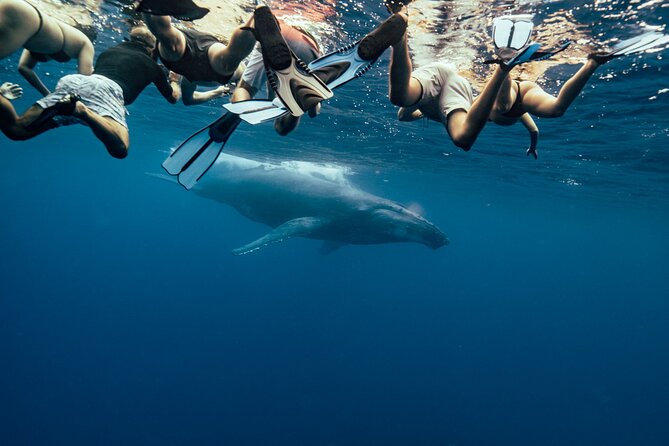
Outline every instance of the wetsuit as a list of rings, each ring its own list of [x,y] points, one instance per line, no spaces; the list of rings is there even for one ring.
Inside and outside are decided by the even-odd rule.
[[[204,33],[191,29],[181,29],[186,39],[186,47],[183,55],[178,61],[169,61],[161,58],[164,65],[172,71],[182,75],[191,82],[216,82],[222,84],[226,84],[230,81],[232,74],[225,76],[218,73],[213,69],[209,61],[208,51],[211,46],[217,43],[221,43],[217,38],[212,35]]]
[[[94,74],[101,75],[117,83],[123,91],[124,102],[126,105],[131,104],[149,83],[154,83],[162,95],[168,100],[172,98],[173,91],[168,81],[166,72],[149,55],[142,44],[134,42],[124,42],[103,52],[98,58],[94,67]]]

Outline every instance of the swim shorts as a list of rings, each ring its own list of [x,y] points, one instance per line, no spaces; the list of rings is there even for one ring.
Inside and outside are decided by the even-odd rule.
[[[92,111],[101,116],[109,117],[127,128],[126,118],[127,111],[124,105],[123,92],[121,87],[115,82],[101,75],[89,75],[73,74],[62,77],[53,92],[36,103],[42,108],[46,108],[55,104],[69,94],[75,94],[79,96],[82,103]],[[67,116],[57,116],[54,120],[60,125],[69,125],[82,122]]]
[[[469,110],[474,100],[471,85],[467,80],[458,74],[452,64],[438,62],[421,67],[413,72],[411,76],[419,81],[422,87],[422,97],[412,108],[418,108],[427,118],[444,123],[451,112],[461,109],[465,111]]]
[[[319,51],[318,46],[312,38],[299,30],[286,24],[282,23],[281,28],[282,35],[289,47],[297,57],[307,64],[319,57]],[[266,77],[264,64],[260,45],[256,46],[250,55],[241,79],[257,91],[262,90],[266,83]]]

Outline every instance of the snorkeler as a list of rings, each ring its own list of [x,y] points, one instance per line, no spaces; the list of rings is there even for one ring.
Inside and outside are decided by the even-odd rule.
[[[294,100],[293,105],[299,105],[295,113],[280,95],[282,91],[277,84],[275,73],[268,69],[268,53],[261,41],[261,50],[270,86],[279,97],[273,100],[255,100],[249,99],[263,83],[260,55],[256,53],[255,62],[251,61],[249,70],[233,97],[233,102],[224,106],[229,112],[208,126],[193,134],[177,147],[162,165],[170,175],[177,176],[180,184],[189,189],[203,176],[215,161],[228,139],[242,120],[255,124],[274,120],[276,131],[283,135],[294,129],[305,111],[311,115],[317,115],[322,97],[309,92],[304,96],[307,100],[301,104]],[[384,51],[404,35],[406,28],[406,19],[396,13],[359,41],[314,60],[308,66],[295,55],[301,52],[303,57],[313,58],[319,51],[313,38],[296,30],[292,30],[285,25],[280,25],[271,15],[272,23],[276,23],[275,31],[279,34],[272,37],[275,50],[278,46],[290,56],[292,67],[299,65],[302,76],[314,76],[329,90],[339,87],[361,76],[370,69]],[[292,95],[291,90],[287,88],[282,93]],[[264,26],[265,30],[274,26]],[[290,79],[288,69],[286,79]]]
[[[19,49],[24,48],[19,64],[19,72],[43,95],[50,94],[48,89],[33,70],[37,63],[52,60],[60,62],[66,62],[74,58],[78,60],[78,73],[86,75],[91,74],[93,69],[94,49],[90,40],[80,30],[40,12],[36,7],[26,1],[18,0],[0,0],[0,59],[7,57]]]
[[[172,25],[170,16],[184,20],[193,20],[201,18],[208,13],[208,9],[199,7],[190,0],[142,0],[137,7],[147,25],[158,41],[158,51],[163,64],[172,71],[183,76],[181,83],[182,99],[185,105],[199,104],[229,93],[229,88],[225,85],[241,75],[240,65],[252,50],[256,40],[249,27],[252,19],[243,27],[237,28],[233,33],[227,46],[218,40],[215,36],[192,29],[178,28]],[[205,92],[195,91],[198,85],[209,86],[218,85],[218,88]]]
[[[54,92],[34,104],[21,116],[17,115],[13,106],[4,96],[0,97],[0,130],[12,140],[26,140],[59,126],[83,123],[91,128],[96,137],[104,144],[109,154],[115,158],[125,158],[128,152],[129,142],[129,133],[125,117],[127,113],[125,105],[132,103],[149,83],[154,83],[168,102],[173,103],[177,101],[174,82],[170,85],[167,74],[151,56],[156,42],[155,37],[144,26],[132,28],[129,40],[107,50],[99,56],[95,66],[94,74],[87,76],[78,74],[68,75],[60,79]]]
[[[257,45],[250,55],[243,73],[239,82],[231,97],[231,103],[237,103],[254,98],[259,91],[266,87],[268,99],[272,99],[274,95],[272,88],[268,85],[261,46]],[[321,55],[320,47],[315,38],[309,33],[301,28],[291,26],[280,21],[280,31],[290,50],[303,62],[308,64]],[[286,135],[297,127],[300,121],[300,117],[295,117],[289,113],[285,113],[274,121],[274,128],[279,135]],[[320,103],[307,111],[311,117],[317,116],[320,109]]]
[[[437,62],[413,71],[408,49],[406,36],[398,45],[394,45],[389,73],[389,95],[392,103],[401,107],[397,117],[403,121],[411,121],[425,117],[443,124],[455,145],[469,151],[488,120],[501,125],[510,125],[519,121],[530,131],[531,141],[527,154],[537,157],[538,128],[530,115],[542,117],[557,117],[563,114],[581,91],[597,67],[613,58],[636,53],[667,43],[667,36],[660,33],[649,33],[620,43],[610,52],[598,52],[590,54],[586,63],[562,88],[557,97],[548,94],[535,83],[527,81],[510,81],[508,74],[513,67],[523,63],[546,59],[565,49],[569,41],[550,51],[540,51],[540,45],[530,42],[532,27],[525,17],[508,16],[503,19],[511,22],[511,27],[500,26],[500,34],[493,36],[499,59],[488,61],[499,64],[479,96],[474,100],[470,82],[459,75],[451,64]],[[389,10],[405,11],[405,4],[389,4]]]
[[[598,67],[614,58],[642,52],[667,43],[669,39],[663,33],[651,32],[618,43],[611,52],[594,52],[589,54],[586,61],[581,67],[562,87],[556,97],[546,92],[535,82],[524,80],[511,80],[507,78],[500,90],[489,118],[493,122],[499,125],[508,126],[520,121],[529,131],[531,141],[527,153],[537,159],[538,128],[530,115],[542,118],[555,118],[563,116],[572,103],[576,99]]]

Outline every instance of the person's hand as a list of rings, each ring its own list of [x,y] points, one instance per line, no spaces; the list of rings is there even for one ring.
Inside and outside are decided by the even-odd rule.
[[[527,149],[527,156],[528,156],[532,155],[536,161],[537,158],[538,160],[538,155],[536,149],[536,147],[531,147]]]
[[[23,94],[23,89],[18,84],[14,84],[9,82],[7,82],[0,85],[0,95],[4,96],[7,100],[15,100],[20,98]]]
[[[168,75],[168,79],[170,82],[181,83],[182,76],[172,71],[170,71]]]
[[[231,93],[231,90],[229,86],[227,85],[222,85],[213,90],[215,93],[216,91],[217,96],[220,97],[227,95]]]

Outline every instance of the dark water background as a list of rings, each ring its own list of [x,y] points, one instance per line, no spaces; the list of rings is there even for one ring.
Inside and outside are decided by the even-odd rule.
[[[487,128],[472,153],[458,152],[437,125],[396,123],[393,108],[385,103],[385,70],[380,69],[338,94],[321,118],[306,123],[290,137],[280,138],[269,128],[241,127],[226,150],[253,159],[299,159],[336,163],[355,171],[352,181],[373,193],[419,207],[449,236],[452,244],[436,252],[419,245],[350,246],[325,257],[317,253],[318,242],[296,239],[238,258],[229,251],[265,234],[267,227],[246,220],[233,210],[144,175],[158,171],[170,147],[218,115],[221,102],[200,107],[167,106],[151,88],[130,110],[132,153],[125,161],[112,160],[83,126],[60,129],[23,144],[1,139],[0,201],[3,211],[0,235],[0,445],[669,445],[669,292],[667,258],[669,250],[669,93],[667,54],[613,61],[596,77],[563,119],[537,121],[542,131],[539,161],[525,157],[526,132],[520,128]],[[368,16],[383,16],[383,9],[371,1],[366,11],[341,9],[341,21],[351,20],[350,34],[364,32]],[[666,25],[667,6],[654,4],[633,20]],[[0,62],[2,81],[17,81],[15,57]],[[38,98],[29,90],[16,107],[23,110]],[[604,13],[591,9],[580,14],[596,23]],[[554,77],[564,79],[572,68],[564,67]],[[630,2],[609,2],[623,12]],[[544,7],[564,8],[566,1]],[[103,33],[100,46],[112,41]]]

